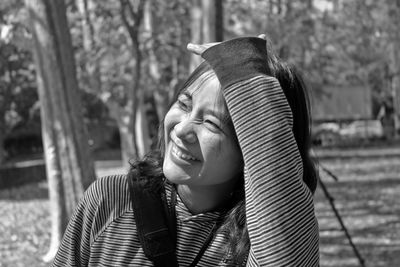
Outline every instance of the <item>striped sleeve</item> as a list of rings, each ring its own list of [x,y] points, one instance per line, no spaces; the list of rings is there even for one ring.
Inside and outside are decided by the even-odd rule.
[[[262,74],[227,85],[223,90],[230,114],[232,118],[244,159],[245,169],[246,217],[251,246],[247,266],[318,266],[319,258],[318,242],[319,244],[318,226],[314,211],[313,198],[311,193],[302,180],[303,171],[301,158],[292,131],[292,113],[277,79]]]

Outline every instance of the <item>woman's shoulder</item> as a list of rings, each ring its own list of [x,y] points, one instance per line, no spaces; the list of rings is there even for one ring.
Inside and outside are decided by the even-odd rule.
[[[118,229],[119,219],[130,215],[132,211],[127,180],[127,175],[112,175],[99,178],[94,181],[85,192],[74,213],[69,223],[67,231],[69,232],[64,239],[67,240],[62,242],[72,243],[79,242],[89,251],[91,246],[92,246],[110,225],[115,224]]]
[[[114,175],[104,176],[99,178],[92,184],[93,190],[99,190],[104,193],[106,192],[108,193],[112,193],[116,191],[118,192],[122,190],[123,191],[127,190],[128,188],[127,175],[125,174],[117,174],[119,175]]]
[[[130,197],[128,184],[127,179],[127,175],[111,175],[98,178],[86,191],[84,197],[84,202],[90,207],[97,210],[100,209],[106,212],[120,213],[130,209]]]
[[[87,188],[86,194],[89,194],[96,198],[110,197],[112,195],[127,191],[128,189],[127,175],[123,174],[119,174],[121,175],[114,175],[104,176],[99,178],[94,181],[88,189]]]

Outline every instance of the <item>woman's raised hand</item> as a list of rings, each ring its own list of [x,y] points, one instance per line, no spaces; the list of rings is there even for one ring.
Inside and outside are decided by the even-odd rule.
[[[211,42],[213,43],[200,44],[196,44],[190,43],[187,45],[187,49],[191,52],[197,55],[201,55],[204,51],[211,47],[216,45],[220,43],[221,42]],[[256,37],[266,40],[266,36],[265,34],[261,34]]]
[[[221,42],[214,42],[212,43],[201,44],[196,44],[188,43],[187,48],[189,51],[197,55],[201,55],[205,50],[220,43]]]

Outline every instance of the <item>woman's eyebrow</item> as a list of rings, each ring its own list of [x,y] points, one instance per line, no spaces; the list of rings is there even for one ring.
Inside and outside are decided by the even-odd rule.
[[[188,100],[192,100],[192,96],[189,92],[185,91],[184,93],[183,91],[181,95],[185,96]]]
[[[210,108],[206,108],[208,109],[205,109],[203,114],[206,115],[210,115],[222,121],[225,116],[225,114],[224,113],[220,111],[215,111],[217,110]],[[183,96],[187,98],[187,100],[192,101],[193,97],[192,94],[187,91],[185,91],[181,93],[181,96]]]
[[[218,119],[222,121],[223,121],[224,115],[224,113],[220,111],[216,111],[212,109],[207,109],[204,111],[204,115],[210,115],[217,118]]]

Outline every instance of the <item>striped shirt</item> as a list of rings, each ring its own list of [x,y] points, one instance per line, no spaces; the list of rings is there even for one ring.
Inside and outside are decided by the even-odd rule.
[[[319,266],[318,235],[318,226],[315,216],[312,194],[302,179],[303,172],[302,161],[292,131],[292,113],[279,83],[275,78],[260,74],[254,74],[226,83],[219,77],[227,104],[238,138],[244,159],[245,171],[246,219],[251,246],[246,266]],[[138,239],[126,177],[125,175],[100,178],[88,189],[70,221],[60,248],[52,266],[154,266],[145,256]],[[188,266],[197,255],[216,219],[221,215],[217,212],[210,212],[192,215],[178,196],[176,207],[177,221],[177,245],[176,250],[179,266]],[[227,233],[218,231],[197,266],[234,266],[228,255],[224,255],[221,249],[227,240]],[[167,197],[171,189],[167,183]]]

